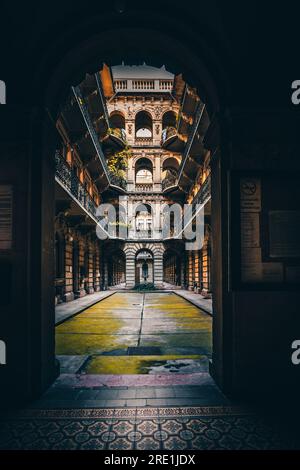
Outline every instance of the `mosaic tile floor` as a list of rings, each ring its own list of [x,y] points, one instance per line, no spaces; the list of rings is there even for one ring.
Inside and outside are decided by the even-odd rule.
[[[104,409],[56,410],[30,410],[24,411],[17,416],[8,417],[0,423],[0,449],[36,449],[77,449],[116,450],[181,450],[190,449],[194,450],[237,449],[261,450],[272,449],[293,449],[297,448],[296,440],[286,435],[280,427],[276,430],[257,416],[236,407],[191,407],[189,408],[166,408]]]

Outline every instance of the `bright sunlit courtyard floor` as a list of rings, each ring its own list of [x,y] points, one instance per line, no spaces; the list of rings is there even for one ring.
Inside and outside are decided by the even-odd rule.
[[[203,372],[207,370],[208,360],[211,354],[212,317],[184,299],[173,293],[141,293],[121,292],[113,295],[89,307],[81,313],[65,321],[56,327],[56,351],[64,373],[73,373],[78,372],[92,374],[154,374]]]

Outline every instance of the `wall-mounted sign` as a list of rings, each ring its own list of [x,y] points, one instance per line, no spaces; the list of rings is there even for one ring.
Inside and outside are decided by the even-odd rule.
[[[0,250],[7,250],[12,248],[12,187],[8,185],[0,185]]]
[[[281,210],[277,211],[269,211],[269,257],[292,258],[296,258],[300,257],[300,211],[294,210],[288,210],[284,211]]]
[[[240,204],[241,212],[261,212],[261,180],[258,178],[251,178],[253,177],[245,178],[240,178]]]
[[[260,247],[260,228],[259,213],[255,212],[245,212],[241,214],[241,247]]]

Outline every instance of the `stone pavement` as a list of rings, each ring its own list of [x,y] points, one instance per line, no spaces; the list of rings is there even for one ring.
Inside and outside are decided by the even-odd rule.
[[[212,321],[210,316],[184,299],[170,292],[160,293],[156,292],[150,293],[119,292],[89,307],[79,314],[63,322],[56,327],[56,351],[62,365],[62,372],[67,373],[108,374],[165,374],[206,372],[208,365],[208,360],[211,354],[211,331]]]
[[[200,294],[194,293],[193,291],[185,290],[179,289],[181,290],[174,290],[174,293],[179,296],[187,300],[207,313],[211,315],[213,314],[212,305],[212,299],[206,299]]]
[[[62,303],[57,305],[55,309],[55,323],[56,325],[78,313],[99,301],[111,296],[115,292],[107,291],[102,291],[96,293],[87,295],[84,297],[74,300],[74,301]]]

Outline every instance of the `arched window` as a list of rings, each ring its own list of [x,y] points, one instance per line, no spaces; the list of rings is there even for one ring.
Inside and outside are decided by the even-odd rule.
[[[147,158],[141,158],[136,162],[135,169],[135,179],[137,184],[141,184],[145,183],[150,184],[153,182],[153,166],[151,161]]]
[[[151,138],[153,133],[153,127],[152,118],[150,114],[145,111],[141,111],[136,114],[135,121],[135,132],[136,138]]]
[[[125,130],[125,119],[124,115],[120,112],[119,111],[115,111],[111,113],[110,118],[110,127],[113,129],[121,129]]]
[[[152,228],[152,213],[151,206],[147,204],[141,204],[136,208],[135,215],[135,227],[138,232],[150,232]]]
[[[171,158],[167,158],[163,163],[163,168],[162,166],[163,173],[162,175],[164,180],[164,178],[176,178],[178,174],[179,165],[179,161],[175,158],[173,157],[169,157]]]
[[[166,111],[168,112],[164,113],[162,120],[162,128],[163,130],[167,128],[175,128],[176,126],[176,113],[172,111]]]

